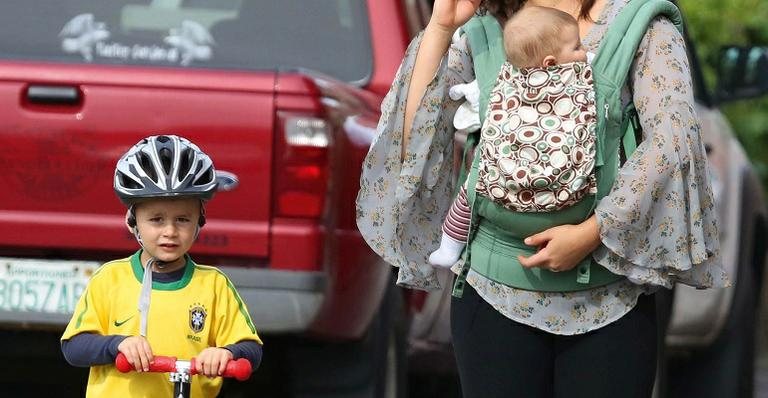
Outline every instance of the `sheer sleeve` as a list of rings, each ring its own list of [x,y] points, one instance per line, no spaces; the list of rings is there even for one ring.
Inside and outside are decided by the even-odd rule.
[[[601,200],[596,210],[602,245],[594,254],[595,259],[614,273],[626,275],[634,282],[671,287],[675,281],[698,287],[721,287],[730,284],[720,260],[716,215],[700,127],[694,108],[694,99],[687,54],[683,37],[668,19],[656,19],[651,24],[639,48],[630,77],[633,93],[632,98],[640,116],[644,137],[636,151],[622,167],[610,194]]]
[[[429,290],[440,288],[437,272],[427,261],[428,254],[439,246],[442,223],[453,196],[452,177],[454,128],[451,122],[460,102],[449,98],[448,91],[451,86],[469,82],[475,78],[465,36],[456,35],[434,78],[427,87],[414,118],[404,160],[400,160],[402,144],[405,104],[411,73],[421,39],[420,34],[409,46],[390,90],[383,102],[376,136],[364,162],[356,205],[358,227],[366,241],[385,261],[399,268],[398,284],[405,287]]]

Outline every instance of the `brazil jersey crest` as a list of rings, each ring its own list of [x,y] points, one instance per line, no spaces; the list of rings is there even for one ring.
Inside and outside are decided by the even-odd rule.
[[[190,307],[189,314],[189,325],[191,329],[194,333],[199,333],[204,329],[207,313],[204,306],[197,303]]]

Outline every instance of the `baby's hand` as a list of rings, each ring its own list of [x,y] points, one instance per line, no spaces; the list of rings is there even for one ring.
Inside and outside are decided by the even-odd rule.
[[[233,354],[228,350],[224,348],[214,347],[210,347],[203,350],[195,359],[196,369],[198,374],[203,374],[209,377],[216,377],[221,375],[224,371],[228,362],[233,359]]]
[[[118,346],[118,351],[124,354],[128,362],[138,371],[149,371],[149,366],[153,359],[153,354],[150,346],[147,340],[142,336],[131,336],[124,339]]]

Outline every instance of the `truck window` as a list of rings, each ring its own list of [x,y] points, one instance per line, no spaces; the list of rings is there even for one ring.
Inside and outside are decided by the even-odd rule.
[[[137,0],[110,1],[88,0],[39,0],[32,6],[25,0],[5,0],[0,7],[0,57],[4,59],[116,65],[135,65],[165,67],[261,70],[312,69],[349,82],[363,82],[372,72],[372,54],[365,2],[357,0]]]

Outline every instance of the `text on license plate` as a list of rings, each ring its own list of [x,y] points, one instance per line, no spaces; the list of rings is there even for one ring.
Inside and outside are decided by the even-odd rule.
[[[99,266],[99,262],[81,261],[67,261],[9,258],[0,258],[0,310],[11,311],[23,311],[71,314],[80,296],[83,292],[91,275]]]

